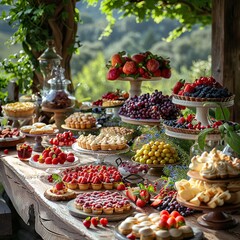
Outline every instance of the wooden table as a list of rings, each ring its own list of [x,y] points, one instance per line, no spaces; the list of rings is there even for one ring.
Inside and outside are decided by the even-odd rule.
[[[2,156],[0,162],[0,181],[3,185],[15,208],[26,224],[29,222],[30,211],[34,211],[35,215],[35,227],[36,231],[43,239],[52,240],[72,239],[81,240],[89,239],[98,240],[108,240],[115,239],[114,232],[115,225],[119,222],[110,222],[107,228],[100,227],[87,229],[82,225],[82,220],[71,215],[68,210],[65,202],[53,202],[46,199],[43,195],[45,190],[50,187],[50,184],[41,180],[40,177],[45,174],[45,170],[37,169],[29,165],[29,163],[21,162],[17,157],[15,151],[11,151],[7,156]],[[187,218],[187,221],[190,225],[201,229],[204,233],[204,239],[213,240],[223,240],[227,239],[236,240],[240,239],[240,223],[237,227],[223,231],[207,229],[198,225],[196,220],[199,215],[195,215]],[[88,163],[94,160],[90,155],[81,155],[80,158],[81,163]],[[155,210],[149,207],[143,210],[147,212],[154,212]],[[114,162],[116,156],[112,156],[107,160]],[[240,215],[234,215],[239,220],[240,222]],[[136,210],[143,211],[142,209],[138,209]]]

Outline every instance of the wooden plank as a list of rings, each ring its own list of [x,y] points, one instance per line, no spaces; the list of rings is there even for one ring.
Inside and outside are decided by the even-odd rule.
[[[213,0],[212,13],[212,75],[233,93],[235,94],[235,103],[231,110],[232,120],[240,122],[240,58],[240,0]]]

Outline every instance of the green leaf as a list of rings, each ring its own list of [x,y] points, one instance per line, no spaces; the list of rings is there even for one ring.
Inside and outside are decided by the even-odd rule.
[[[203,150],[204,150],[205,143],[206,139],[206,137],[209,133],[213,132],[214,128],[209,128],[202,130],[198,135],[198,144],[200,149]]]
[[[54,182],[61,182],[62,180],[61,176],[57,174],[52,174],[52,179],[53,177]]]
[[[215,118],[218,120],[229,120],[230,118],[230,112],[228,108],[223,108],[219,107],[221,108],[216,108],[215,113]]]

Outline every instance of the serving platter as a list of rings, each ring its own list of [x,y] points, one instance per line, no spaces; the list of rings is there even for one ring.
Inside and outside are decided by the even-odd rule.
[[[36,168],[43,169],[52,169],[61,168],[70,167],[75,165],[79,163],[79,161],[78,157],[74,156],[75,157],[75,161],[73,163],[69,162],[66,161],[64,164],[51,164],[39,163],[32,160],[34,159],[30,158],[29,162],[29,166],[30,165]]]
[[[83,131],[87,132],[90,131],[88,132],[93,131],[95,131],[99,129],[100,127],[101,129],[101,125],[97,125],[96,127],[90,128],[80,129],[82,128],[71,128],[69,127],[65,124],[64,124],[60,126],[62,127],[62,128],[66,130],[77,131],[81,131],[79,132]]]
[[[189,238],[185,238],[185,239],[192,240],[202,240],[204,235],[203,236],[203,232],[199,229],[194,227],[192,227],[194,233],[194,237]],[[115,236],[118,240],[128,240],[128,238],[124,235],[119,232],[118,228],[120,224],[120,223],[116,225],[115,228],[115,232],[114,230]],[[139,239],[138,237],[137,239]]]
[[[119,116],[123,122],[124,122],[137,125],[141,124],[142,125],[149,125],[151,126],[160,125],[161,119],[136,119],[128,117],[121,115],[119,115]]]
[[[73,199],[67,203],[67,207],[71,215],[72,215],[79,218],[85,218],[89,216],[91,217],[96,216],[101,216],[101,218],[107,218],[109,222],[110,221],[116,221],[123,220],[127,217],[131,215],[135,210],[135,209],[132,204],[130,211],[125,211],[122,213],[105,214],[101,214],[99,215],[90,213],[86,213],[76,208],[74,203],[75,199]]]

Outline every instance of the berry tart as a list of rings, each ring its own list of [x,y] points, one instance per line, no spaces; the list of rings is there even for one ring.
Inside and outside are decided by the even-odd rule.
[[[205,77],[205,76],[198,79],[197,79],[192,83],[187,83],[183,80],[178,81],[173,88],[173,97],[180,100],[190,101],[203,102],[207,101],[212,102],[226,102],[230,101],[234,99],[234,95],[232,94],[218,82],[212,77]]]
[[[131,209],[131,205],[129,205],[129,202],[126,197],[117,192],[111,192],[107,190],[105,191],[97,191],[82,193],[78,195],[74,201],[74,207],[81,211],[81,207],[84,213],[96,215],[107,214],[107,215],[116,214],[122,214],[130,211]],[[126,204],[129,207],[125,207]]]
[[[67,188],[67,187],[62,181],[60,176],[56,174],[53,174],[53,178],[55,181],[55,185],[49,189],[48,189],[44,192],[44,196],[49,200],[54,201],[67,201],[75,198],[76,197],[76,193],[73,191]]]
[[[68,187],[68,188],[72,189],[72,184],[71,184],[73,180],[77,182],[78,187],[76,189],[74,185],[74,189],[84,191],[91,189],[94,190],[101,190],[103,189],[110,190],[117,187],[118,183],[122,181],[122,179],[121,175],[115,166],[95,165],[81,165],[74,168],[68,168],[64,170],[63,170],[61,174],[64,182]]]

